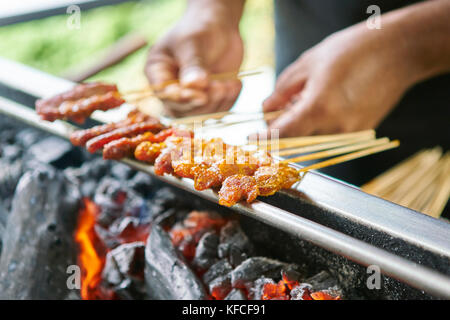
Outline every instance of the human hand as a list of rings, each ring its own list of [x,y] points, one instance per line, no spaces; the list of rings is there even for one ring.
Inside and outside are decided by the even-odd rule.
[[[145,69],[146,75],[151,85],[160,88],[157,93],[163,102],[168,113],[174,116],[182,116],[228,110],[233,104],[241,89],[241,83],[239,79],[212,80],[211,75],[216,73],[235,72],[239,70],[243,57],[243,45],[239,30],[239,22],[242,12],[243,0],[235,0],[227,2],[215,0],[196,1],[188,2],[188,7],[183,17],[170,31],[151,48]]]
[[[269,129],[279,129],[279,136],[284,137],[357,131],[376,127],[396,104],[405,92],[419,78],[413,73],[396,42],[396,33],[387,26],[381,30],[368,30],[365,24],[358,24],[330,36],[303,54],[280,75],[273,93],[263,104],[264,112],[286,110],[283,114],[269,124]],[[269,131],[259,135],[262,139]]]

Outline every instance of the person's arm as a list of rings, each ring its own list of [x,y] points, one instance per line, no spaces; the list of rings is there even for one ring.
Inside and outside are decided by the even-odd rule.
[[[368,29],[365,21],[333,34],[303,54],[281,74],[272,95],[264,103],[264,111],[272,111],[286,108],[287,112],[270,124],[270,129],[279,128],[281,136],[291,136],[353,131],[376,127],[398,102],[409,87],[425,79],[450,71],[450,0],[434,0],[420,3],[390,12],[381,16],[382,29]]]
[[[243,12],[244,0],[188,0],[186,9],[184,14],[177,24],[151,48],[145,70],[148,79],[151,85],[165,87],[159,94],[163,98],[167,111],[173,115],[179,116],[189,114],[213,112],[230,108],[241,90],[241,84],[239,80],[216,81],[210,80],[209,75],[215,73],[234,72],[239,70],[243,56],[243,46],[239,31],[239,22]],[[163,85],[175,79],[179,79],[181,84],[172,84],[167,87]]]

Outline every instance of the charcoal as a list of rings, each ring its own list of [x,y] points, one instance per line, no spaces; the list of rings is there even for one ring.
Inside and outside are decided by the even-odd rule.
[[[153,198],[156,205],[159,205],[167,209],[171,207],[176,207],[179,202],[176,195],[171,189],[167,187],[163,187],[158,190],[155,194]]]
[[[153,188],[153,182],[151,177],[147,174],[143,172],[137,172],[134,177],[130,180],[128,182],[128,187],[138,192],[142,195],[148,196],[152,190]]]
[[[3,129],[4,128],[3,124],[2,126],[0,126],[2,128],[2,132],[0,136],[0,141],[4,144],[13,144],[15,141],[16,130],[6,129],[7,128]]]
[[[153,211],[152,217],[153,219],[153,223],[162,226],[172,226],[177,222],[175,221],[179,221],[183,219],[188,215],[189,211],[188,209],[171,208],[167,209],[168,210],[162,209],[159,214],[157,211]],[[159,205],[157,208],[152,207],[153,209],[151,210],[158,210],[160,209]]]
[[[209,291],[212,296],[217,300],[223,300],[228,294],[232,289],[231,282],[231,276],[229,272],[228,274],[220,276],[211,281],[208,286]]]
[[[119,267],[115,259],[113,253],[112,255],[111,251],[107,253],[106,260],[104,267],[102,271],[102,280],[109,286],[117,286],[121,283],[124,278],[120,271]]]
[[[39,132],[31,128],[27,128],[23,130],[20,130],[15,139],[16,143],[20,144],[22,147],[27,148],[31,146],[41,138]]]
[[[83,178],[90,178],[96,180],[98,180],[104,177],[107,173],[110,167],[110,162],[103,160],[105,159],[99,158],[98,157],[90,161],[83,163],[83,164],[80,169],[83,176]]]
[[[115,162],[111,167],[111,175],[117,179],[125,181],[129,179],[135,174],[135,170],[134,170],[130,167],[124,164],[119,162]]]
[[[226,259],[223,259],[212,265],[209,269],[203,276],[203,282],[208,285],[211,282],[215,279],[221,276],[227,275],[229,273],[233,270],[232,266],[230,265]]]
[[[132,216],[137,218],[139,222],[144,223],[150,222],[151,218],[151,214],[150,210],[148,206],[148,202],[142,197],[131,189],[127,189],[127,197],[124,206],[127,212],[126,213]]]
[[[1,157],[6,160],[10,162],[13,162],[17,160],[21,157],[22,153],[22,148],[18,147],[20,146],[12,145],[4,145],[1,149]]]
[[[239,265],[250,256],[252,255],[253,251],[253,247],[250,241],[241,228],[237,221],[229,221],[221,230],[220,239],[220,243],[218,247],[218,252],[219,258],[226,258],[230,262],[233,267],[235,267]]]
[[[0,221],[0,258],[1,256],[2,250],[3,240],[3,236],[5,232],[5,228],[4,223],[3,225]]]
[[[135,217],[125,216],[127,217],[119,218],[110,225],[109,231],[113,234],[112,235],[117,237],[123,234],[128,230],[133,229],[139,225],[139,219]]]
[[[27,159],[35,159],[40,162],[52,165],[59,168],[63,168],[69,166],[78,166],[81,162],[80,153],[67,141],[60,138],[54,137],[48,137],[34,144],[27,150],[26,155]]]
[[[200,270],[205,270],[209,269],[212,265],[218,261],[217,250],[219,242],[219,238],[217,234],[213,232],[208,232],[203,235],[200,239],[197,246],[194,259],[191,264]]]
[[[94,197],[94,202],[101,207],[101,211],[97,219],[98,223],[103,226],[107,226],[122,215],[124,202],[118,201],[118,198],[125,197],[125,193],[122,189],[120,182],[109,177],[106,177],[100,182]]]
[[[310,284],[314,290],[315,291],[326,290],[332,288],[338,288],[339,286],[337,280],[330,275],[327,271],[322,271],[317,274],[305,280],[304,282]]]
[[[0,199],[10,198],[13,194],[17,184],[22,174],[23,170],[22,162],[18,161],[11,163],[4,160],[0,160]]]
[[[120,299],[125,300],[130,300],[145,299],[146,297],[145,285],[144,281],[133,279],[128,278],[123,280],[120,284],[114,287],[113,290]]]
[[[110,232],[108,228],[105,228],[98,224],[95,224],[94,228],[96,233],[96,234],[105,246],[109,249],[113,249],[121,244],[119,240],[115,236],[112,232]]]
[[[262,276],[275,279],[279,279],[281,276],[281,272],[283,269],[288,267],[288,264],[272,259],[267,258],[263,257],[253,257],[246,260],[233,270],[231,274],[232,278],[232,286],[238,288],[245,288],[252,285],[253,281],[254,281]]]
[[[282,268],[281,274],[285,276],[289,281],[294,281],[301,282],[301,281],[304,277],[304,270],[300,271],[300,267],[298,265],[292,264],[288,264],[288,265]]]
[[[109,290],[113,290],[120,298],[125,300],[132,299],[142,299],[145,295],[145,287],[143,275],[144,265],[144,252],[145,244],[142,242],[135,242],[133,243],[123,244],[108,252],[104,269],[103,268],[102,274],[103,286],[106,286]]]
[[[224,299],[225,300],[247,300],[247,298],[245,294],[241,289],[235,289],[237,288],[233,289],[232,289]]]
[[[108,255],[111,254],[115,261],[121,274],[125,277],[132,277],[141,278],[143,277],[144,263],[144,254],[145,244],[142,242],[134,242],[121,245],[109,252]]]
[[[304,300],[308,298],[311,299],[309,296],[312,290],[312,286],[306,283],[301,283],[292,289],[290,293],[291,299],[292,300]]]
[[[49,171],[42,171],[38,170],[26,173],[19,181],[13,201],[12,210],[8,218],[3,239],[3,250],[0,260],[0,299],[63,299],[70,293],[66,283],[68,277],[67,268],[76,263],[76,250],[73,235],[76,228],[77,215],[81,197],[78,189],[61,174],[49,169]]]
[[[254,282],[252,286],[250,286],[249,293],[249,298],[252,300],[261,300],[261,298],[263,294],[264,285],[267,284],[275,284],[275,280],[262,276],[255,281]]]
[[[97,187],[97,182],[94,180],[87,180],[81,184],[81,188],[80,190],[83,196],[91,199],[94,197]]]
[[[187,300],[185,299],[200,300],[206,299],[207,295],[202,284],[191,269],[188,266],[185,260],[173,245],[169,236],[162,228],[154,224],[151,230],[147,243],[145,251],[145,259],[146,263],[145,270],[145,279],[147,287],[147,292],[151,299],[160,299]]]
[[[79,292],[75,291],[76,290],[71,290],[68,294],[64,299],[65,300],[81,300],[81,296],[80,296]]]
[[[7,219],[9,214],[2,202],[0,202],[0,226],[3,226],[3,229],[6,225]]]

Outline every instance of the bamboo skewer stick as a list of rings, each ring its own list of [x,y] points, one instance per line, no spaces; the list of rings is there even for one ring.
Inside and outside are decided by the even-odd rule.
[[[284,138],[280,139],[277,143],[269,140],[250,142],[250,144],[258,145],[260,147],[266,147],[271,148],[271,146],[277,145],[278,149],[284,149],[296,147],[306,146],[314,144],[324,143],[353,138],[360,137],[375,138],[375,130],[366,130],[362,131],[349,133],[327,135],[309,136],[302,137]]]
[[[252,118],[232,121],[220,123],[211,124],[209,125],[207,124],[203,127],[206,129],[216,128],[225,127],[229,126],[234,125],[251,122],[265,120],[271,120],[278,117],[283,111],[279,110],[281,111],[275,111],[266,113],[262,113],[258,114],[263,116],[260,117]]]
[[[262,70],[244,70],[237,72],[226,72],[213,74],[209,75],[211,80],[218,80],[237,79],[241,79],[245,77],[252,76],[259,74],[263,72]],[[162,83],[157,86],[153,86],[149,85],[143,88],[125,91],[121,92],[122,96],[141,94],[145,93],[149,93],[154,94],[154,92],[162,89],[172,84],[180,83],[180,79],[171,79],[173,80],[168,80]]]
[[[441,184],[447,180],[443,175],[445,171],[445,159],[441,159],[439,164],[436,166],[439,170],[438,175],[424,188],[423,192],[418,195],[408,206],[410,208],[424,213],[437,218],[440,216],[441,212],[435,214],[430,212],[428,208],[435,199],[441,189]],[[444,201],[444,206],[448,198],[448,197]]]
[[[409,208],[420,212],[424,212],[425,209],[429,203],[431,201],[436,190],[435,190],[437,182],[438,181],[432,181],[434,182],[430,185],[416,198],[407,206]]]
[[[450,196],[450,157],[448,153],[444,160],[444,163],[442,167],[443,174],[441,174],[440,178],[440,182],[437,187],[437,191],[434,197],[430,202],[424,209],[423,212],[428,214],[436,218],[438,218],[444,209],[447,202]]]
[[[382,185],[377,187],[379,191],[375,194],[379,196],[389,200],[393,201],[394,196],[399,194],[398,191],[400,189],[406,189],[405,184],[410,182],[412,174],[418,175],[427,167],[423,164],[429,162],[431,158],[439,158],[442,152],[440,148],[436,148],[431,150],[425,150],[424,154],[420,154],[416,157],[416,161],[408,164],[403,167],[403,171],[396,177],[387,176],[384,182],[382,179]]]
[[[377,195],[397,181],[401,180],[404,177],[409,174],[410,170],[416,166],[419,162],[430,150],[423,150],[410,157],[410,158],[398,164],[392,168],[383,173],[361,187],[365,192]]]
[[[390,200],[396,203],[400,202],[403,196],[409,192],[416,184],[420,184],[426,173],[429,170],[438,162],[441,156],[441,152],[437,153],[433,152],[423,159],[420,164],[420,170],[416,170],[411,172],[404,180],[403,178],[401,185],[389,196]]]
[[[420,178],[420,183],[415,184],[410,188],[408,192],[403,195],[398,201],[397,203],[404,206],[409,207],[414,200],[415,199],[428,188],[432,185],[434,180],[438,178],[442,170],[438,159],[438,162],[427,170],[424,170]]]
[[[187,124],[197,122],[202,122],[206,120],[213,119],[220,119],[228,115],[230,115],[237,114],[229,111],[225,111],[227,112],[219,112],[215,113],[205,114],[194,116],[185,117],[171,120],[171,123],[176,124]]]
[[[391,149],[398,147],[401,143],[397,140],[381,145],[358,151],[348,154],[330,159],[301,168],[298,172],[307,172],[307,171],[319,169],[338,164],[366,156],[373,154]]]
[[[325,158],[337,155],[344,154],[351,152],[368,148],[385,144],[389,142],[389,138],[381,138],[379,139],[370,141],[366,141],[342,147],[324,151],[314,153],[296,157],[283,160],[281,162],[285,163],[288,162],[302,162],[310,160],[314,160],[318,159]]]
[[[354,138],[352,139],[333,142],[314,145],[296,148],[293,148],[283,149],[276,154],[279,156],[284,156],[298,154],[302,154],[317,151],[325,150],[352,144],[358,142],[366,140],[367,142],[368,138],[363,136],[361,137]]]

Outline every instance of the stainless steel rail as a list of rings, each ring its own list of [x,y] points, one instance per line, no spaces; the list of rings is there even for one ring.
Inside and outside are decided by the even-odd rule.
[[[415,263],[399,257],[386,251],[309,220],[266,203],[260,201],[256,201],[250,204],[237,204],[234,208],[245,215],[261,221],[312,243],[351,260],[364,266],[375,265],[379,266],[382,273],[416,288],[437,296],[450,299],[450,277],[444,275]],[[9,100],[0,97],[0,112],[27,124],[66,139],[76,127],[62,121],[57,121],[53,123],[42,121],[33,110]],[[177,187],[193,193],[201,197],[217,203],[218,199],[217,194],[211,190],[203,191],[198,191],[194,189],[192,181],[188,179],[180,179],[170,176],[157,177],[162,180]],[[155,176],[152,166],[129,159],[124,159],[122,162],[136,169]]]

